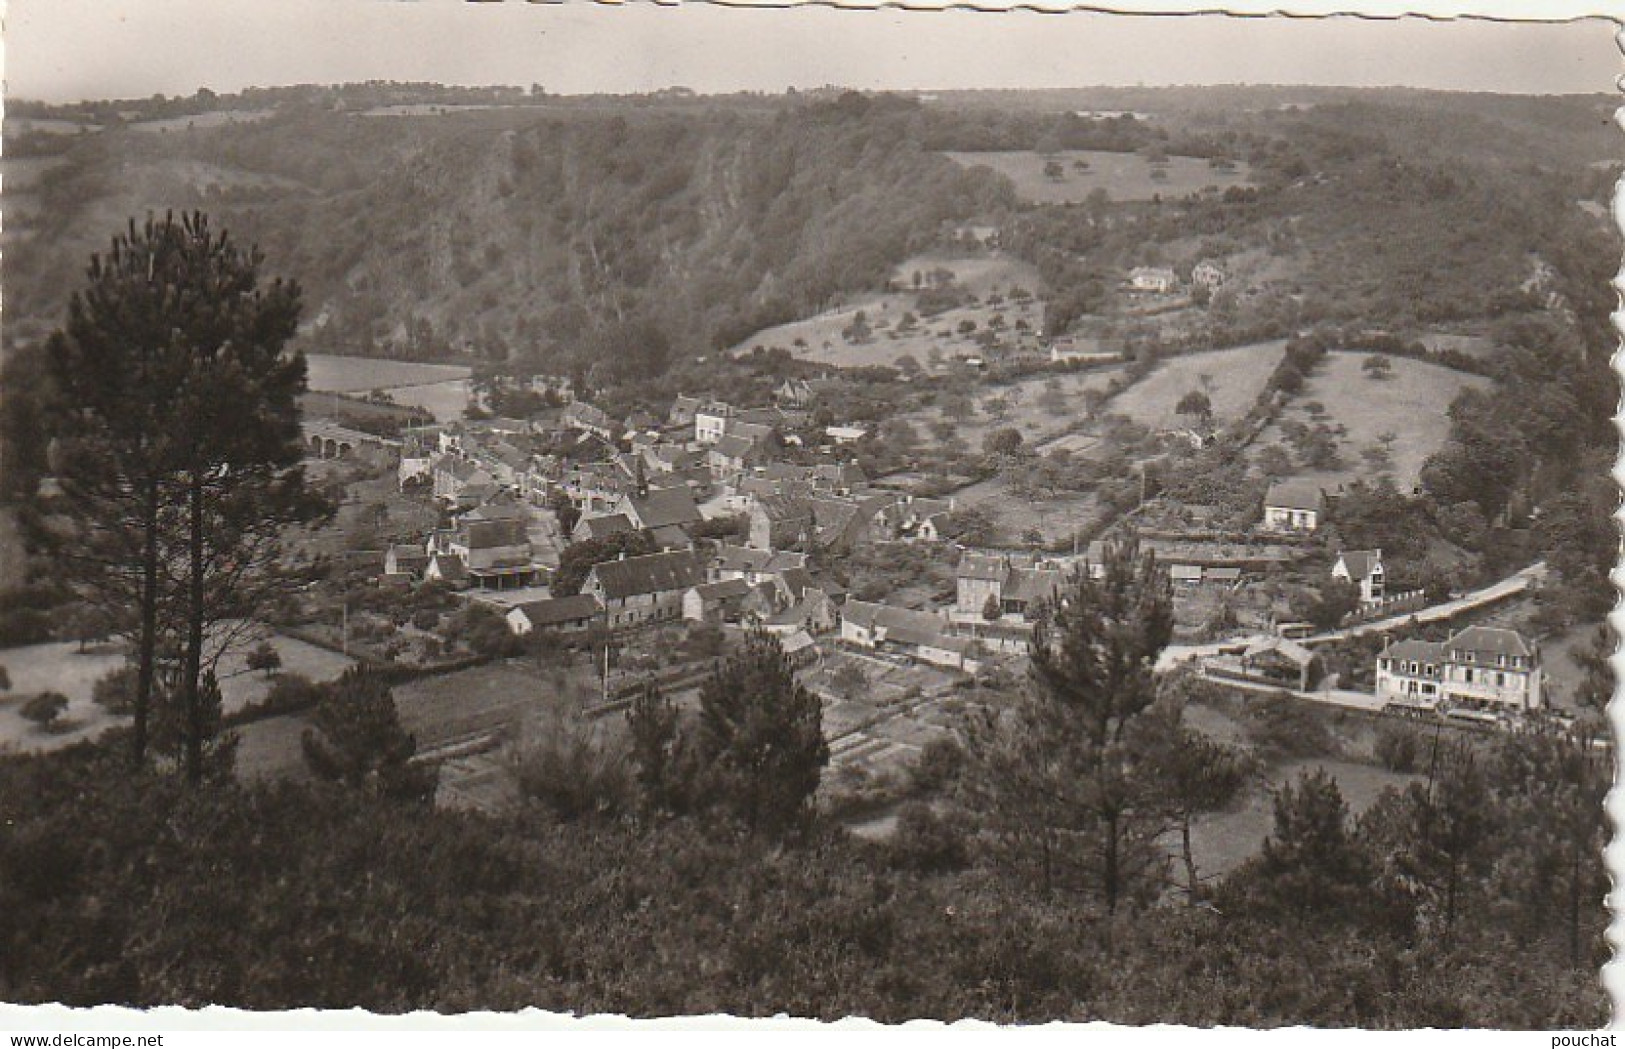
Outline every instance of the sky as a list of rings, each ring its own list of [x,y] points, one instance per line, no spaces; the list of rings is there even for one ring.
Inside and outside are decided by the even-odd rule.
[[[915,89],[1247,83],[1401,86],[1524,93],[1607,92],[1622,71],[1614,25],[1601,19],[1554,25],[1469,21],[1132,16],[1074,12],[850,10],[819,6],[767,9],[715,5],[472,3],[461,0],[10,0],[3,25],[6,95],[54,101],[234,91],[243,87],[385,79],[465,84],[539,84],[554,93],[635,92],[680,85],[707,92],[840,86],[869,89]],[[1528,18],[1530,0],[1358,0],[1368,10],[1404,11],[1430,2]],[[1542,16],[1604,11],[1602,0],[1541,0]],[[1267,0],[1228,0],[1227,8],[1269,10]],[[1118,0],[1117,6],[1156,4],[1165,9],[1190,0]],[[1302,0],[1292,11],[1326,9],[1329,0]]]

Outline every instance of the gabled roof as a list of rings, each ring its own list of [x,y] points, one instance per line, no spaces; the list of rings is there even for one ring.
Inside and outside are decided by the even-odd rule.
[[[691,494],[685,486],[659,489],[652,489],[643,495],[631,495],[627,497],[632,511],[643,528],[651,530],[673,525],[691,525],[704,519]]]
[[[1509,629],[1484,626],[1470,626],[1453,635],[1443,645],[1450,652],[1471,652],[1479,655],[1532,657],[1535,653],[1533,647],[1517,632]]]
[[[1242,658],[1249,659],[1268,654],[1277,654],[1299,666],[1307,666],[1314,658],[1313,653],[1306,647],[1290,639],[1278,637],[1274,637],[1249,645]]]
[[[764,570],[774,555],[770,552],[754,548],[723,543],[718,546],[715,558],[716,567],[720,571],[758,572]]]
[[[583,532],[590,538],[595,539],[635,531],[635,527],[627,515],[619,513],[596,517],[584,517],[578,522],[577,531]]]
[[[741,577],[710,583],[704,583],[693,586],[692,591],[704,602],[742,600],[750,591],[750,585]]]
[[[1379,657],[1403,661],[1413,661],[1436,664],[1442,662],[1445,646],[1441,643],[1409,639],[1392,642],[1379,653]]]
[[[462,581],[468,579],[468,570],[461,556],[449,554],[436,554],[430,561],[426,573],[433,574],[446,581]]]
[[[1012,569],[1003,594],[1004,599],[1031,603],[1050,599],[1064,582],[1064,574],[1059,570],[1036,569]]]
[[[1353,580],[1360,581],[1370,577],[1374,571],[1381,567],[1381,550],[1358,550],[1356,551],[1344,551],[1339,554],[1339,560]]]
[[[740,458],[750,453],[754,447],[754,443],[746,438],[730,434],[726,434],[717,441],[712,447],[717,453],[730,458]]]
[[[1004,558],[993,555],[965,554],[961,558],[956,570],[956,578],[1003,583],[1010,571],[1010,566]]]
[[[459,525],[457,536],[471,550],[523,545],[528,543],[528,535],[524,521],[508,520],[472,521]]]
[[[571,596],[528,602],[516,606],[508,613],[521,612],[534,628],[587,619],[602,612],[602,607],[596,598],[589,594],[579,594]]]
[[[770,521],[788,521],[805,519],[813,517],[813,507],[807,500],[774,493],[774,494],[753,496],[754,509],[758,510]]]
[[[1324,494],[1318,485],[1306,482],[1277,482],[1271,486],[1266,496],[1265,507],[1319,512],[1324,506]]]
[[[589,576],[595,576],[607,597],[615,599],[687,589],[705,582],[705,574],[701,562],[690,552],[685,550],[651,554],[598,563],[590,571]]]
[[[849,621],[867,629],[882,629],[885,639],[910,644],[934,643],[942,635],[943,621],[933,614],[877,603],[848,600],[841,611],[843,621]]]
[[[386,556],[393,556],[397,562],[408,561],[419,563],[427,562],[429,556],[424,547],[418,544],[395,544],[390,547]]]
[[[649,530],[655,541],[662,549],[672,549],[689,546],[692,542],[692,538],[686,529],[680,525],[665,525]]]

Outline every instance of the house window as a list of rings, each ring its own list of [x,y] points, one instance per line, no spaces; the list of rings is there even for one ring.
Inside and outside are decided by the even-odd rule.
[[[1505,680],[1506,674],[1497,672],[1496,677],[1496,683],[1497,687],[1504,687],[1506,682]]]

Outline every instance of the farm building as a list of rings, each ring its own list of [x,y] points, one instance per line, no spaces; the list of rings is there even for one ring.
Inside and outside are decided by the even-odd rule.
[[[593,565],[581,590],[598,599],[604,607],[610,628],[632,627],[647,622],[680,618],[683,612],[683,595],[691,588],[705,582],[705,572],[700,560],[688,551],[672,551],[608,561]]]
[[[881,604],[849,600],[841,610],[841,639],[866,648],[898,652],[931,664],[973,671],[980,666],[973,656],[976,642],[972,639],[946,635],[946,621],[933,614]]]
[[[1241,655],[1241,664],[1244,672],[1253,677],[1307,690],[1318,668],[1317,659],[1309,649],[1294,641],[1280,637],[1274,637],[1251,644]]]
[[[596,599],[586,593],[571,596],[528,602],[514,606],[505,616],[510,629],[516,636],[523,636],[538,630],[572,633],[586,631],[604,611]]]

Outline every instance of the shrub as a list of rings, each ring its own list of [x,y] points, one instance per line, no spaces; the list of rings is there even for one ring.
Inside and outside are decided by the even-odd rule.
[[[34,696],[23,704],[19,711],[21,716],[47,730],[56,726],[58,720],[68,707],[68,698],[59,692],[47,691]]]
[[[948,820],[940,816],[926,803],[915,801],[906,804],[899,812],[895,834],[891,840],[891,861],[895,867],[926,873],[945,873],[962,869],[968,864],[968,852],[962,832]]]
[[[946,794],[960,778],[964,763],[964,752],[958,743],[951,739],[936,739],[925,744],[909,770],[910,783],[914,791],[925,794]]]
[[[1377,727],[1374,749],[1375,756],[1384,767],[1395,772],[1406,773],[1415,772],[1421,763],[1425,749],[1423,738],[1414,726],[1385,722]]]
[[[1336,742],[1321,717],[1309,702],[1297,700],[1286,693],[1270,695],[1251,705],[1246,712],[1246,730],[1249,740],[1262,750],[1276,757],[1292,758],[1325,756],[1336,752]]]
[[[433,609],[423,609],[414,613],[411,618],[411,622],[414,627],[423,631],[431,631],[439,624],[441,617],[439,612]]]
[[[596,817],[613,817],[632,808],[633,787],[625,748],[600,739],[591,725],[579,719],[556,714],[534,741],[516,751],[512,759],[521,797],[540,804],[561,822],[577,822]]]
[[[135,666],[125,665],[108,673],[96,681],[92,694],[92,701],[112,715],[125,715],[133,711],[138,672]]]

